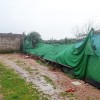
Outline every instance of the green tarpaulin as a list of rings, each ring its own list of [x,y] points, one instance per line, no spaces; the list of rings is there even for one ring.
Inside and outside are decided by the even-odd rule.
[[[39,43],[34,49],[32,46],[32,41],[27,39],[26,38],[23,44],[23,52],[30,54],[34,54],[34,55],[42,57],[47,60],[55,62],[62,65],[69,66],[73,69],[73,73],[77,78],[84,79],[86,78],[87,79],[93,80],[97,82],[100,82],[100,73],[99,75],[100,71],[100,47],[99,43],[100,39],[100,34],[93,30],[95,29],[91,29],[91,30],[86,38],[80,42],[73,44],[69,45],[63,44],[65,45],[55,44],[49,44]]]

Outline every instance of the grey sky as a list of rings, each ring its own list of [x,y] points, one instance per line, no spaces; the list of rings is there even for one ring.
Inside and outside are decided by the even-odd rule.
[[[0,32],[5,32],[22,33],[23,31],[26,33],[28,33],[32,31],[36,31],[40,33],[43,39],[49,39],[53,37],[55,39],[60,39],[66,37],[72,37],[73,35],[72,33],[71,35],[72,28],[76,26],[81,26],[89,21],[89,20],[94,21],[99,24],[100,20],[100,15],[99,10],[100,12],[100,0],[0,0]]]

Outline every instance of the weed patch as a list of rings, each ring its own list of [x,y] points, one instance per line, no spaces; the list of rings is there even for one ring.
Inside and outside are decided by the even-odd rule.
[[[48,64],[43,62],[39,60],[37,60],[35,61],[41,65],[46,66],[50,66]]]
[[[69,99],[70,100],[75,100],[74,94],[72,93],[61,92],[61,95],[65,98],[66,98],[66,95]],[[65,100],[66,100],[67,99],[65,99]]]
[[[54,89],[56,88],[55,84],[53,82],[50,78],[45,75],[42,75],[47,82],[48,83],[52,85]]]
[[[14,73],[13,70],[7,68],[2,64],[0,64],[0,89],[1,87],[0,92],[0,94],[3,94],[3,99],[6,100],[48,100],[48,98],[44,95],[46,94],[42,95],[44,94],[40,92],[39,91],[36,86],[30,83],[25,82],[25,80],[21,78],[18,74]]]

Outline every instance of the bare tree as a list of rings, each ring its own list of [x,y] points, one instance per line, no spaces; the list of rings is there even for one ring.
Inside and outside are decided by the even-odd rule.
[[[85,38],[88,33],[91,29],[92,28],[94,27],[94,22],[93,21],[89,21],[89,22],[85,24],[81,27],[75,26],[72,30],[72,32],[77,40],[79,40]]]

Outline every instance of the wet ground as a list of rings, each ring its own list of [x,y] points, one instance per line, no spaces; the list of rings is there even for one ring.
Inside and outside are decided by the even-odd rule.
[[[26,56],[27,55],[17,54],[0,54],[0,62],[1,62],[7,66],[14,69],[18,74],[27,81],[32,83],[35,84],[36,84],[37,88],[45,94],[50,97],[50,100],[100,100],[100,90],[88,84],[83,82],[83,81],[75,79],[69,77],[64,73],[60,70],[58,69],[52,70],[52,66],[43,65],[39,63],[37,63],[37,61],[31,58]],[[81,83],[80,85],[75,85],[71,83],[75,81],[77,81]],[[74,91],[70,92],[70,90],[71,89]]]

